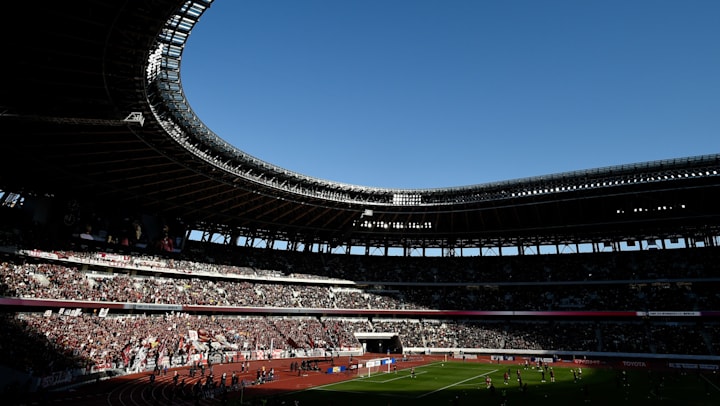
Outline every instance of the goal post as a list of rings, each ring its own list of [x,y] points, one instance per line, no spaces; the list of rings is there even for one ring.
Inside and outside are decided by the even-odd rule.
[[[383,371],[387,373],[391,373],[391,365],[396,364],[396,359],[389,357],[383,357],[385,358],[380,358],[368,360],[365,365],[367,368],[367,376],[370,377],[373,372]]]

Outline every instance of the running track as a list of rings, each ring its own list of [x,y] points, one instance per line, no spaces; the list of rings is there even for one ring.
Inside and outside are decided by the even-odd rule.
[[[27,403],[34,405],[81,406],[105,405],[110,406],[177,405],[199,405],[203,406],[223,404],[223,398],[198,398],[193,395],[192,387],[199,379],[204,383],[207,376],[200,376],[199,370],[194,377],[189,377],[189,368],[170,369],[167,374],[156,375],[154,383],[150,379],[151,372],[128,375],[88,384],[70,390],[49,392],[36,396]],[[244,390],[227,391],[227,399],[236,399],[242,396],[244,400],[286,392],[296,391],[353,378],[356,372],[329,374],[324,372],[330,365],[329,361],[320,364],[321,371],[308,371],[301,374],[290,371],[290,362],[298,359],[284,359],[268,361],[251,361],[250,371],[240,373],[240,363],[213,365],[213,373],[216,383],[220,380],[223,372],[227,373],[228,386],[233,369],[241,380],[251,381],[255,379],[257,369],[265,366],[267,370],[275,367],[276,377],[274,381],[258,385],[247,386]],[[403,368],[431,361],[426,357],[424,362],[403,363]],[[173,377],[175,370],[179,373],[178,385],[174,384]],[[368,354],[360,359],[376,358],[381,355]],[[348,359],[336,359],[336,364],[339,365]]]

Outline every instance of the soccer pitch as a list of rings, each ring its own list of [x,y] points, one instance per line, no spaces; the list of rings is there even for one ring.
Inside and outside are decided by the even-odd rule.
[[[451,361],[433,363],[415,367],[415,377],[400,362],[396,371],[377,371],[368,376],[367,371],[350,380],[277,396],[274,400],[279,404],[319,405],[366,406],[370,405],[395,406],[407,405],[422,406],[426,405],[531,404],[535,406],[587,404],[606,405],[614,404],[643,405],[720,405],[720,392],[719,377],[711,373],[699,374],[694,372],[685,374],[678,371],[621,370],[583,368],[581,376],[576,366],[552,366],[556,382],[551,382],[550,369],[526,368],[522,365],[494,364],[471,362]],[[487,388],[486,377],[491,379],[493,388]],[[503,376],[507,371],[509,376],[506,384]],[[517,379],[519,369],[521,381]]]

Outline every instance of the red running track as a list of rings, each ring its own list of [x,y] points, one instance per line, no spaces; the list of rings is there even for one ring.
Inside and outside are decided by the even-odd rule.
[[[347,356],[341,358],[318,360],[319,371],[304,371],[300,373],[291,370],[291,362],[300,362],[304,359],[285,359],[258,361],[249,361],[250,366],[243,374],[240,363],[213,365],[212,371],[215,382],[219,382],[223,373],[227,374],[227,385],[230,385],[230,376],[234,370],[241,381],[254,381],[258,370],[264,366],[266,370],[275,369],[275,380],[261,384],[249,385],[242,389],[226,391],[225,397],[203,398],[193,395],[193,387],[198,381],[205,382],[209,371],[203,377],[198,370],[194,377],[190,377],[188,367],[171,369],[165,374],[156,375],[152,383],[150,372],[127,375],[88,384],[70,390],[49,392],[37,394],[28,403],[37,405],[78,406],[106,405],[111,406],[176,405],[211,405],[222,404],[225,400],[242,398],[248,400],[271,396],[278,394],[297,391],[354,378],[359,372],[363,374],[363,369],[330,374],[325,371],[333,365],[348,365],[350,360]],[[398,368],[407,368],[439,360],[440,356],[422,356],[403,362]],[[354,357],[353,362],[363,362],[368,359],[383,357],[383,354],[367,354],[361,357]],[[176,370],[179,376],[177,385],[172,378]]]

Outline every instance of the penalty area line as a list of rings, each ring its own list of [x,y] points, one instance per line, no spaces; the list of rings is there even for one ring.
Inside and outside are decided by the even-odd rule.
[[[358,380],[364,382],[377,383],[382,384],[391,382],[402,379],[411,379],[411,375],[407,374],[394,374],[390,373],[385,375],[393,375],[393,377],[388,379],[380,380],[373,380],[369,377],[364,378]],[[416,373],[416,376],[428,373],[428,371],[421,371]]]
[[[433,391],[417,396],[417,398],[420,398],[436,393],[467,382],[493,373],[498,371],[498,369],[496,369],[464,380],[463,380],[441,388],[439,388]]]

